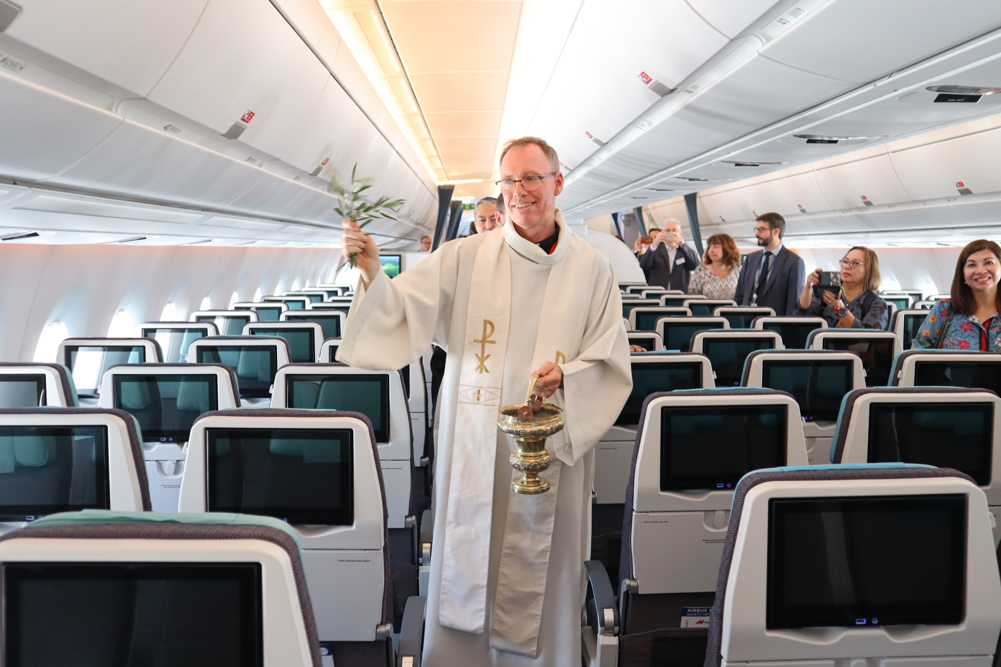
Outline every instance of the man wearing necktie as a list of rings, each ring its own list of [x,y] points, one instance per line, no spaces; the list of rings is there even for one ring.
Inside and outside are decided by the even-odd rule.
[[[654,235],[650,248],[640,256],[640,266],[644,271],[648,285],[680,290],[687,293],[691,272],[699,265],[699,259],[695,251],[686,244],[680,232],[680,222],[675,219],[670,219],[665,222],[663,230]]]
[[[769,307],[779,316],[790,316],[794,314],[799,294],[805,282],[805,264],[797,254],[784,247],[782,240],[785,228],[785,220],[779,213],[770,212],[758,216],[754,230],[758,245],[764,249],[753,253],[747,257],[745,267],[739,275],[735,298],[739,305]]]

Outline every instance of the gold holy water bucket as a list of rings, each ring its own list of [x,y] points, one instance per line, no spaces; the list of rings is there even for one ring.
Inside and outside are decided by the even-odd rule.
[[[510,466],[521,473],[521,477],[512,481],[512,488],[516,493],[529,495],[540,494],[549,490],[550,486],[548,482],[540,478],[539,474],[551,465],[551,458],[545,448],[546,438],[564,429],[564,421],[561,408],[545,402],[540,411],[531,418],[518,417],[518,410],[525,404],[502,407],[496,423],[501,431],[514,437],[516,444],[516,451],[510,455]]]

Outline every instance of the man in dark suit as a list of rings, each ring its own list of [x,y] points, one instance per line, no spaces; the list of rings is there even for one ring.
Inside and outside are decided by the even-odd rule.
[[[790,316],[794,314],[800,292],[805,282],[805,265],[803,259],[782,245],[786,222],[779,213],[769,212],[758,216],[754,232],[757,239],[757,243],[763,250],[749,254],[738,279],[735,298],[739,305],[753,305],[772,308],[777,316]]]
[[[691,272],[698,266],[699,258],[693,249],[686,245],[680,231],[680,222],[675,219],[670,219],[665,222],[663,229],[654,235],[652,243],[639,257],[639,263],[645,274],[648,285],[662,286],[667,289],[677,289],[687,293]]]

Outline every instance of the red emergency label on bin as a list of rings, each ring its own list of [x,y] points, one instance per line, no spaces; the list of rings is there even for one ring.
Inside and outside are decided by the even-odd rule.
[[[244,123],[248,123],[252,120],[256,113],[250,110],[248,110],[241,116],[240,121]]]

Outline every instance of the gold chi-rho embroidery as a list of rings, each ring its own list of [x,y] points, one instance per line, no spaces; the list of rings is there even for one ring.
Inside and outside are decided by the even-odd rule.
[[[565,354],[559,351],[557,351],[555,360],[554,364],[558,365],[566,363],[567,360]]]
[[[478,364],[475,370],[478,373],[490,373],[486,365],[486,361],[491,355],[486,353],[485,349],[487,344],[494,344],[497,342],[489,338],[495,333],[495,326],[493,322],[485,319],[483,322],[483,334],[481,339],[474,339],[472,342],[480,344],[481,350],[480,354],[474,354],[478,362]]]

